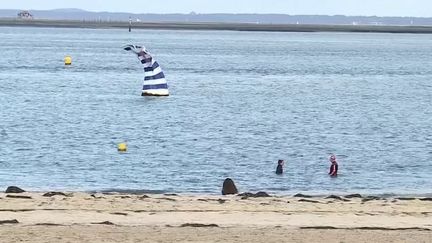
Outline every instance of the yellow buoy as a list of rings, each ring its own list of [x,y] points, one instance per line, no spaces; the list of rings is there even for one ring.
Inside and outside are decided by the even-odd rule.
[[[72,58],[69,56],[65,56],[64,60],[64,64],[67,65],[71,65],[72,63]]]
[[[118,151],[121,152],[126,152],[127,150],[127,144],[125,143],[122,143],[118,144]]]

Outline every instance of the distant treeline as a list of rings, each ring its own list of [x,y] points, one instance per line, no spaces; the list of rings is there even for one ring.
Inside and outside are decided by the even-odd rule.
[[[140,14],[122,13],[100,12],[93,12],[76,9],[59,9],[55,10],[28,10],[36,19],[71,20],[108,22],[117,21],[129,21],[129,17],[135,22],[187,22],[234,23],[273,24],[304,24],[339,25],[399,25],[408,26],[412,25],[421,26],[432,26],[432,18],[406,17],[389,17],[367,16],[351,16],[337,15],[333,16],[319,15],[297,15],[275,14],[198,14],[194,13],[186,14]],[[21,10],[0,10],[0,17],[15,18]]]

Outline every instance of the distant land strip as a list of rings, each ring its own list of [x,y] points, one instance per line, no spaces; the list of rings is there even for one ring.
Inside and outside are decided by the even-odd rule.
[[[307,24],[266,24],[244,23],[217,23],[195,22],[133,22],[132,29],[156,29],[179,30],[216,30],[239,31],[258,31],[281,32],[353,32],[386,33],[405,33],[432,34],[432,26],[406,26],[384,25],[329,25]],[[6,18],[0,18],[0,26],[17,27],[47,27],[70,28],[83,28],[106,29],[112,28],[128,30],[129,22],[111,21],[54,20],[47,20],[37,19],[29,20]]]

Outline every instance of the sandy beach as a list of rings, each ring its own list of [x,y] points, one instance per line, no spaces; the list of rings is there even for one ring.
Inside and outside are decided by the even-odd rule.
[[[44,195],[44,193],[26,193],[16,194],[0,194],[0,242],[223,242],[385,242],[432,242],[432,202],[430,198],[400,198],[352,197],[307,197],[300,195],[296,197],[280,197],[276,196],[257,198],[249,196],[148,195],[116,194],[66,193],[62,195]]]

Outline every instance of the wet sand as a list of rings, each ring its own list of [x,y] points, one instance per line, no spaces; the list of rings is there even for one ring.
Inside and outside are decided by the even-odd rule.
[[[134,22],[131,29],[159,29],[182,30],[220,30],[243,31],[261,31],[284,32],[362,32],[385,33],[424,33],[422,34],[432,33],[432,26],[399,26],[377,25],[324,25],[280,24],[265,24],[243,23],[205,23],[183,22],[161,22],[157,23],[147,22]],[[5,26],[14,27],[18,26],[35,27],[52,27],[75,28],[116,28],[128,30],[129,22],[118,22],[112,21],[108,22],[96,21],[55,20],[24,20],[4,18],[0,20],[0,27]]]
[[[379,242],[432,242],[432,202],[430,198],[355,198],[335,197],[331,198],[317,197],[271,197],[259,198],[236,196],[141,195],[121,194],[103,194],[73,193],[48,197],[40,193],[24,193],[20,194],[0,194],[0,239],[4,242],[222,242]]]

